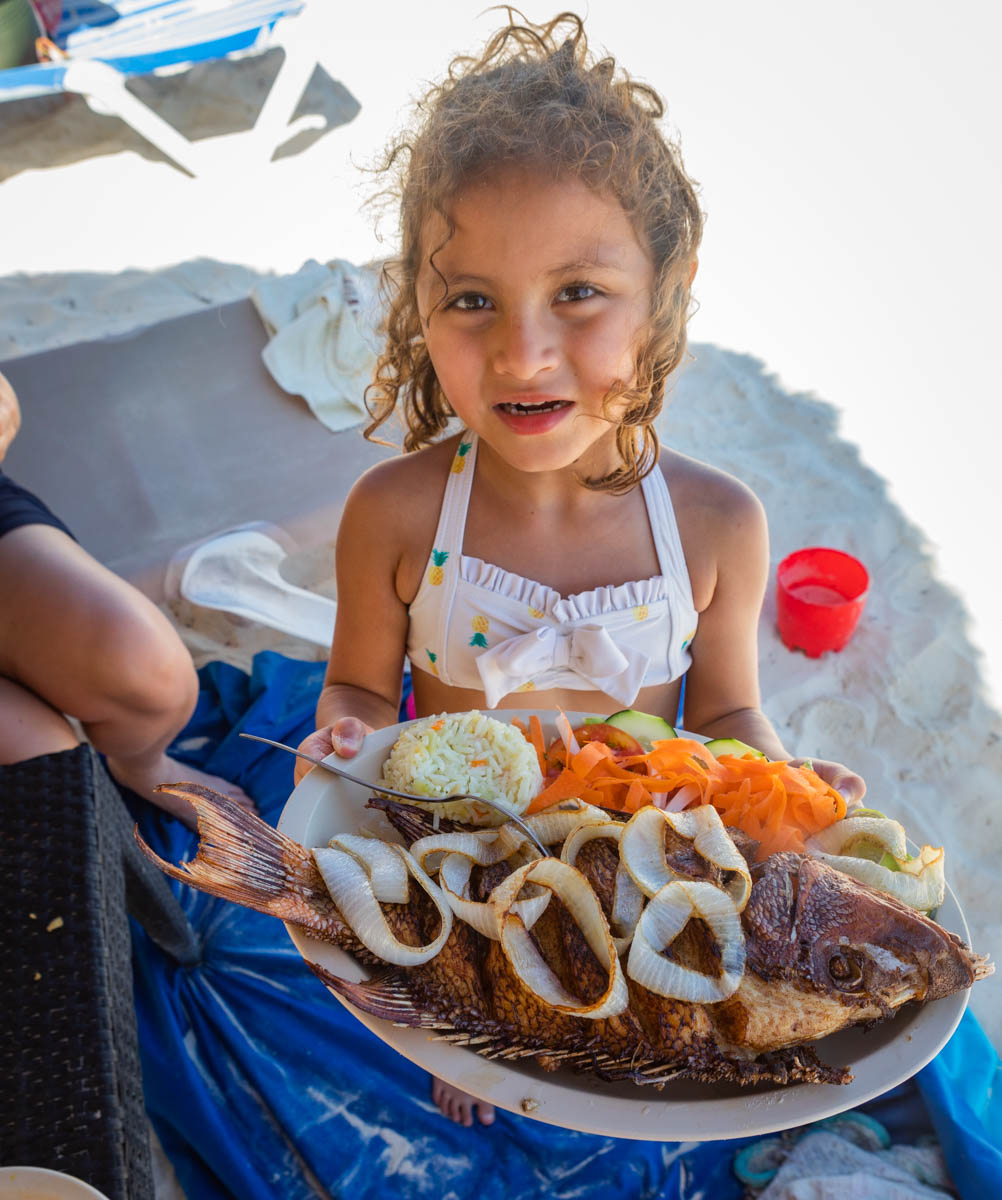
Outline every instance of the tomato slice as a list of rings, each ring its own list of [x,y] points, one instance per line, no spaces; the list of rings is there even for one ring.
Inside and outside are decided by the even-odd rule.
[[[625,731],[606,723],[584,724],[572,731],[579,744],[592,741],[599,741],[610,747],[618,757],[627,757],[633,755],[642,755],[644,751],[640,743]]]

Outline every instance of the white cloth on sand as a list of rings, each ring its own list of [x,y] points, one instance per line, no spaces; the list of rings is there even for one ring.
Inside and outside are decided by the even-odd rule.
[[[281,388],[291,394],[302,396],[319,420],[330,430],[336,433],[359,423],[366,414],[363,395],[372,378],[379,346],[377,330],[380,314],[375,274],[338,259],[325,265],[309,259],[295,274],[265,281],[252,291],[251,298],[271,338],[262,352],[263,361]]]
[[[771,1182],[759,1195],[759,1200],[852,1200],[944,1200],[952,1195],[941,1152],[936,1146],[898,1146],[872,1151],[856,1145],[833,1132],[819,1130],[807,1134],[799,1140]]]
[[[331,646],[337,604],[332,600],[289,583],[281,574],[281,563],[295,547],[287,535],[273,526],[257,523],[222,533],[179,552],[168,566],[166,584],[168,599],[182,598],[197,606],[228,612],[253,622],[324,647]]]

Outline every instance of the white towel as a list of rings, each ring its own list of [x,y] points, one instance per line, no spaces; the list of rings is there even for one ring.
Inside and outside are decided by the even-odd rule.
[[[292,585],[282,577],[279,567],[295,544],[280,530],[264,523],[253,524],[227,531],[178,552],[168,566],[165,588],[169,600],[181,597],[198,606],[227,612],[327,648],[331,646],[337,605],[333,600]]]
[[[262,283],[250,296],[271,338],[262,352],[263,361],[283,391],[302,396],[320,421],[335,433],[359,423],[365,415],[364,392],[372,378],[379,348],[378,328],[380,313],[376,282],[373,272],[362,271],[344,260],[335,260],[325,266],[311,259],[295,274]]]
[[[801,1137],[768,1186],[760,1193],[759,1200],[866,1200],[950,1200],[949,1180],[939,1147],[899,1146],[873,1151],[858,1146],[828,1130],[818,1129]]]

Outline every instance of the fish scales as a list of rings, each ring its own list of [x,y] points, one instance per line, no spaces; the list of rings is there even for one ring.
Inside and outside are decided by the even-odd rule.
[[[486,939],[457,918],[440,953],[419,967],[385,969],[364,982],[349,982],[312,963],[313,971],[349,1002],[380,1018],[435,1031],[438,1036],[496,1059],[532,1058],[546,1070],[565,1065],[610,1079],[662,1086],[673,1078],[744,1083],[848,1082],[848,1069],[822,1063],[809,1043],[848,1025],[887,1017],[909,999],[937,999],[990,974],[993,968],[951,933],[896,901],[810,858],[783,852],[751,867],[752,891],[741,917],[747,948],[746,969],[737,990],[724,1001],[702,1005],[656,995],[627,977],[629,1006],[616,1016],[593,1020],[556,1010],[524,985],[497,941]],[[360,946],[328,896],[308,851],[226,798],[190,784],[164,788],[191,801],[198,814],[201,843],[195,861],[175,866],[158,857],[136,836],[145,853],[172,877],[288,921],[375,964],[381,961]],[[597,1002],[607,987],[608,975],[559,897],[554,897],[529,934],[563,987],[586,1004]],[[428,895],[411,880],[407,904],[380,906],[397,937],[411,946],[427,943],[439,933],[441,917]],[[608,922],[612,910],[618,855],[615,843],[602,837],[583,844],[576,863],[593,888]],[[681,964],[711,974],[719,966],[720,948],[702,920],[693,918],[665,954]],[[698,855],[689,841],[670,829],[663,844],[669,868],[679,877],[726,884],[730,876]],[[432,818],[421,809],[374,797],[408,844],[432,831]],[[513,868],[511,860],[472,871],[470,896],[483,902]],[[749,864],[755,861],[756,843],[738,834],[732,839]],[[465,828],[442,819],[437,832]]]

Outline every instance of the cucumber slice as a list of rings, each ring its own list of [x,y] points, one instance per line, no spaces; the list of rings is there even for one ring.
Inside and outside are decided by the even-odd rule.
[[[705,748],[716,757],[725,754],[741,757],[750,754],[757,758],[766,759],[766,755],[760,751],[736,739],[713,739],[705,744]]]
[[[606,718],[606,723],[624,731],[638,741],[645,751],[651,751],[653,742],[677,737],[675,730],[662,717],[633,710],[622,710]]]

